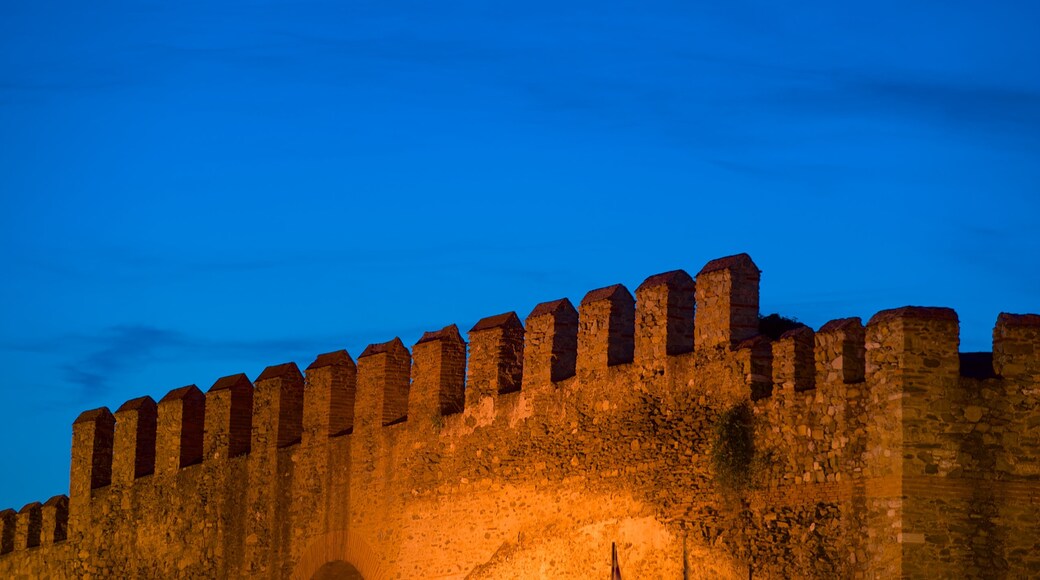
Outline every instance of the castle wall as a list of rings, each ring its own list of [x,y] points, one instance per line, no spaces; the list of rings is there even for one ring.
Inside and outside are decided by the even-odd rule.
[[[0,512],[0,577],[212,577],[309,578],[326,563],[343,560],[369,578],[607,578],[610,544],[616,543],[623,574],[631,578],[1026,576],[1040,574],[1040,484],[1040,317],[1003,315],[996,324],[993,355],[959,355],[957,319],[952,310],[908,307],[879,313],[865,327],[859,319],[836,319],[817,330],[797,328],[772,341],[755,333],[759,270],[746,255],[711,261],[695,279],[680,271],[650,277],[633,295],[619,285],[591,291],[576,310],[567,299],[539,304],[522,324],[515,312],[485,318],[463,338],[454,325],[426,335],[410,349],[397,339],[368,347],[355,361],[344,351],[319,355],[303,374],[291,363],[269,367],[252,383],[243,374],[224,377],[205,393],[193,386],[173,390],[156,405],[150,398],[133,399],[113,414],[104,409],[85,412],[74,423],[70,495]]]

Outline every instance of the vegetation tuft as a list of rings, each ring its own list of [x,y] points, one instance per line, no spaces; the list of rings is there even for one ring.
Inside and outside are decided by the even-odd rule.
[[[793,318],[784,317],[776,313],[765,316],[759,315],[759,333],[770,338],[772,340],[778,340],[782,334],[790,330],[807,326]]]
[[[743,490],[751,484],[753,463],[755,456],[753,413],[749,403],[745,401],[723,412],[715,428],[715,436],[711,454],[712,461],[717,480],[723,486],[732,490]]]

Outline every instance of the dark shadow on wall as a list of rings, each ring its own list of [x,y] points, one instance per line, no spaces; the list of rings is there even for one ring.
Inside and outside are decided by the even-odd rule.
[[[317,570],[311,578],[311,580],[364,580],[362,575],[354,566],[347,562],[341,560],[337,560],[326,563]]]
[[[759,315],[759,333],[773,340],[777,340],[786,332],[798,328],[805,327],[806,325],[797,321],[797,319],[790,318],[775,313],[765,316]]]

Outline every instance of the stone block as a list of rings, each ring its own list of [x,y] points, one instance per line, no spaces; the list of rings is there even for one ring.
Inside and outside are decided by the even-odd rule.
[[[245,374],[240,373],[219,378],[207,391],[205,399],[205,425],[203,443],[205,460],[225,460],[250,452],[253,418],[254,386]]]
[[[631,363],[634,356],[635,301],[630,292],[622,285],[617,284],[588,292],[583,299],[579,307],[579,321],[577,367],[578,372],[603,370],[608,367]]]
[[[417,421],[436,422],[443,416],[462,412],[465,402],[466,362],[466,345],[456,325],[450,325],[438,331],[424,333],[412,350],[412,385],[409,395],[408,414],[411,419]]]
[[[758,334],[759,294],[760,271],[747,254],[739,254],[710,261],[697,275],[695,292],[696,306],[695,349],[706,352],[715,349],[726,348]]]
[[[114,434],[114,443],[112,477],[112,482],[121,485],[132,485],[135,479],[152,474],[155,468],[157,417],[157,405],[151,397],[146,396],[128,400],[115,413],[116,422]]]
[[[405,420],[408,412],[407,407],[410,387],[411,355],[399,337],[385,343],[368,345],[357,360],[357,385],[355,409],[355,433],[360,429],[370,431]]]
[[[578,331],[578,312],[567,298],[541,303],[534,308],[525,321],[526,331],[524,350],[524,386],[544,385],[560,381],[574,376],[576,367]]]
[[[203,454],[203,440],[205,424],[205,396],[194,384],[170,390],[158,403],[155,470],[158,475],[169,476],[181,469],[201,462]]]
[[[482,398],[517,391],[522,387],[523,369],[524,327],[514,311],[484,318],[471,328],[469,335],[469,355],[466,385],[466,406],[476,406]]]
[[[695,281],[684,270],[676,270],[648,277],[636,290],[635,360],[638,364],[663,368],[666,356],[693,352],[694,346]]]
[[[357,366],[346,350],[341,350],[320,355],[307,367],[303,398],[304,411],[303,418],[304,427],[302,437],[306,444],[311,438],[316,440],[351,432],[353,428]]]

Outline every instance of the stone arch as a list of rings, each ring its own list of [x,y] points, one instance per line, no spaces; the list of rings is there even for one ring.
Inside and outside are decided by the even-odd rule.
[[[310,580],[364,580],[364,578],[360,573],[355,566],[342,560],[334,560],[323,565],[311,576]]]
[[[324,566],[338,562],[343,562],[352,568],[365,580],[386,580],[387,576],[379,559],[373,549],[355,534],[349,534],[345,531],[331,531],[319,536],[315,536],[309,540],[296,565],[292,578],[296,580],[311,580]],[[347,571],[349,568],[333,565],[323,570],[330,572],[337,570]]]

